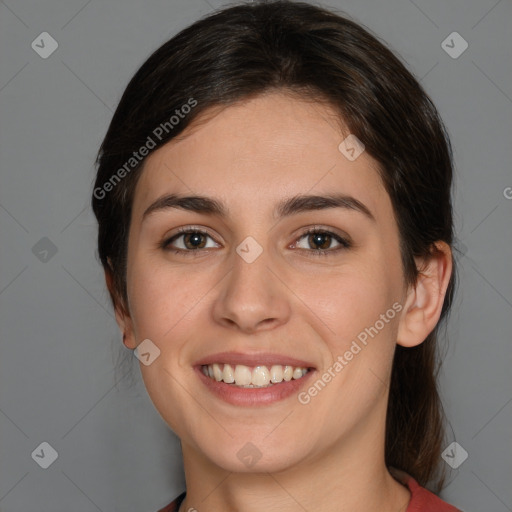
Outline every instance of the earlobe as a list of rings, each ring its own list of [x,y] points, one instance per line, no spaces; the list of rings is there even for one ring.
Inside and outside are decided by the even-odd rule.
[[[434,329],[439,320],[452,270],[452,253],[449,245],[444,242],[436,242],[434,251],[428,259],[418,262],[421,265],[416,283],[409,288],[402,315],[400,319],[397,338],[397,344],[406,347],[412,347],[421,344]]]
[[[120,329],[123,334],[123,344],[129,349],[135,349],[137,345],[135,339],[131,318],[127,313],[122,312],[116,307],[115,315],[117,323]]]
[[[108,259],[110,267],[105,269],[105,280],[111,297],[115,312],[115,319],[123,335],[123,344],[130,349],[135,349],[137,345],[135,339],[132,322],[130,315],[119,296],[115,288],[112,271],[112,265],[110,259]]]

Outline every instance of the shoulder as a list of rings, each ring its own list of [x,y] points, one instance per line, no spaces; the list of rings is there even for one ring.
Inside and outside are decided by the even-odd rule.
[[[163,508],[157,511],[158,512],[177,512],[179,508],[180,505],[184,499],[186,494],[186,492],[181,493],[176,499]]]
[[[417,481],[409,475],[394,468],[389,468],[395,478],[408,487],[411,494],[411,498],[406,512],[463,512],[442,500],[434,494],[425,488],[419,485]],[[177,512],[180,505],[185,498],[186,492],[184,492],[166,506],[157,512]]]
[[[413,477],[402,471],[393,468],[389,468],[391,473],[398,481],[407,486],[412,495],[408,506],[406,512],[463,512],[444,501],[427,489],[419,485],[419,484]]]

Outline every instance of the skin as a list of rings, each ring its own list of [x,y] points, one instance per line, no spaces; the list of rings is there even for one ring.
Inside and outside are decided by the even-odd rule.
[[[195,510],[291,511],[302,510],[387,512],[405,511],[411,494],[389,474],[384,461],[384,431],[391,365],[396,343],[411,347],[422,342],[438,321],[451,270],[451,253],[447,244],[437,243],[441,253],[427,262],[416,262],[424,267],[415,286],[405,286],[400,256],[398,230],[389,197],[378,174],[376,162],[365,151],[352,163],[337,148],[348,132],[341,133],[334,112],[321,103],[308,102],[277,91],[220,110],[148,156],[135,192],[129,237],[127,275],[128,305],[117,308],[116,317],[129,349],[148,337],[162,352],[149,366],[140,365],[145,386],[157,410],[181,440],[188,494],[179,511]],[[223,351],[274,352],[313,362],[319,377],[367,326],[371,326],[397,301],[403,308],[306,406],[299,403],[296,395],[268,406],[239,407],[225,403],[208,392],[191,367],[203,356]],[[364,203],[374,216],[374,221],[358,211],[338,208],[299,213],[278,221],[271,215],[276,202],[297,194],[326,194],[334,191],[347,194]],[[145,209],[160,196],[170,192],[211,196],[225,203],[231,213],[227,219],[176,209],[156,211],[142,220]],[[197,255],[178,255],[158,245],[175,234],[178,227],[199,227],[212,235],[201,239],[208,246]],[[333,252],[323,257],[311,254],[320,247],[301,233],[314,225],[352,239],[352,247],[335,251],[341,245],[333,239],[324,246]],[[237,254],[236,247],[249,235],[264,249],[261,255],[250,265]],[[249,469],[236,454],[250,440],[262,455],[256,465]],[[186,251],[183,235],[172,243]]]

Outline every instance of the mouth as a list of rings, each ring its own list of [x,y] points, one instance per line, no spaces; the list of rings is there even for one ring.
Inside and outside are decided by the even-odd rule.
[[[194,368],[199,378],[210,392],[216,397],[230,404],[238,406],[250,406],[267,405],[284,399],[298,393],[313,377],[317,369],[310,363],[292,358],[278,356],[270,354],[248,355],[237,353],[223,353],[205,358],[197,363]]]
[[[263,388],[275,386],[283,382],[287,382],[300,379],[306,375],[311,369],[306,367],[286,365],[274,365],[270,366],[264,365],[259,365],[252,367],[239,364],[233,366],[229,364],[217,363],[201,365],[201,370],[203,374],[213,380],[234,386],[244,388]]]

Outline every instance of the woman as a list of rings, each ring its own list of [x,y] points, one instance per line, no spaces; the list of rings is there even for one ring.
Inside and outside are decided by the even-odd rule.
[[[453,236],[451,194],[452,168],[450,143],[435,108],[416,80],[387,48],[360,26],[332,12],[305,3],[278,1],[232,6],[194,23],[162,46],[144,63],[127,86],[101,147],[92,203],[99,224],[98,249],[125,346],[136,351],[146,389],[163,419],[181,440],[187,490],[161,511],[273,511],[457,511],[434,495],[442,486],[443,413],[435,381],[437,329],[450,308],[454,289]]]

